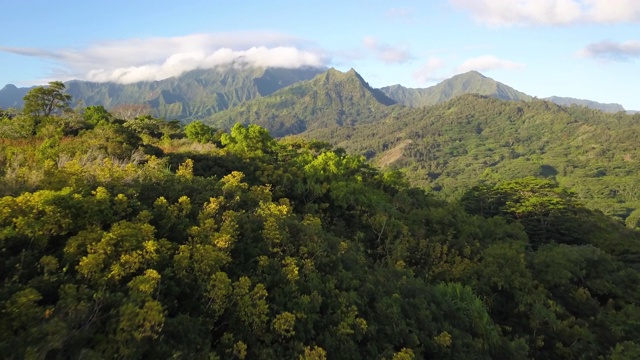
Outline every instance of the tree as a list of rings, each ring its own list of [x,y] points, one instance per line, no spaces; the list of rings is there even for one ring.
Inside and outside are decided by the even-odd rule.
[[[65,86],[61,81],[53,81],[46,87],[37,87],[29,91],[24,97],[24,107],[23,112],[27,115],[31,115],[37,118],[46,117],[59,112],[70,111],[70,103],[72,96],[64,92]]]
[[[166,123],[164,120],[155,118],[150,115],[145,115],[143,116],[139,116],[133,119],[126,121],[123,126],[128,129],[129,129],[142,136],[148,136],[154,138],[159,138],[163,135],[162,129]]]
[[[215,130],[199,121],[195,121],[188,124],[185,128],[185,133],[188,139],[201,143],[205,143],[210,142],[215,140]]]
[[[83,119],[90,124],[94,126],[102,122],[110,123],[112,119],[112,115],[102,106],[89,106],[84,109],[83,115]]]

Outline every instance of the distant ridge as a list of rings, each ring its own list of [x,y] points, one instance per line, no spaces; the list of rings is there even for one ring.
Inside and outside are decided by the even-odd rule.
[[[101,105],[108,109],[125,104],[149,104],[155,116],[170,119],[186,120],[205,117],[252,99],[268,95],[282,88],[297,82],[310,79],[326,70],[325,68],[305,68],[295,69],[273,68],[246,68],[240,69],[230,66],[211,69],[200,69],[187,72],[179,76],[157,81],[148,81],[129,84],[101,83],[76,80],[65,82],[67,92],[72,95],[75,101],[81,101],[82,106]],[[17,88],[13,85],[7,85],[0,92],[0,107],[23,107],[22,98],[31,88]]]
[[[23,98],[31,88],[19,88],[12,84],[9,84],[0,89],[0,108],[21,108],[23,105]]]
[[[198,69],[187,72],[179,76],[157,81],[146,81],[129,84],[101,83],[75,80],[66,82],[67,89],[79,106],[101,105],[110,110],[120,105],[145,104],[149,106],[154,116],[169,119],[177,119],[188,122],[198,119],[206,119],[217,113],[240,105],[257,98],[262,98],[294,84],[311,79],[320,74],[324,74],[324,79],[341,78],[346,74],[350,74],[353,84],[359,83],[376,102],[383,105],[399,104],[414,108],[427,107],[445,102],[460,95],[475,94],[504,100],[531,101],[533,97],[488,77],[476,71],[472,71],[454,76],[428,88],[408,88],[401,85],[386,86],[380,89],[374,89],[353,69],[343,73],[335,69],[315,68],[288,69],[282,68],[238,68],[229,66],[212,69]],[[553,96],[543,99],[564,106],[578,105],[613,113],[626,110],[619,104],[605,104],[589,100]],[[22,108],[23,98],[32,87],[19,88],[10,84],[0,89],[0,108]],[[626,111],[631,115],[637,111]]]
[[[483,75],[476,71],[471,71],[466,73],[460,74],[443,81],[432,87],[417,89],[408,88],[398,85],[380,88],[384,93],[401,104],[412,107],[424,107],[442,103],[457,96],[465,94],[478,94],[504,100],[519,100],[528,101],[533,100],[531,96],[516,90],[508,86]]]
[[[575,105],[584,106],[594,109],[600,110],[604,112],[615,113],[620,111],[624,112],[626,111],[622,105],[615,103],[611,103],[607,104],[589,100],[579,99],[568,97],[564,97],[552,96],[543,99],[553,102],[558,105],[567,106]]]

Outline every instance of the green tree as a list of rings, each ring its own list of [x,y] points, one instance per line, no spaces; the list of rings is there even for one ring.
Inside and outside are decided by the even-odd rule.
[[[203,143],[211,142],[215,140],[215,130],[199,121],[195,121],[188,124],[185,128],[185,133],[188,139],[196,142]]]
[[[46,117],[58,113],[71,110],[70,105],[72,96],[64,92],[65,90],[65,85],[59,81],[53,81],[46,87],[37,87],[29,91],[24,97],[24,107],[23,112],[26,114],[31,115],[37,118]]]
[[[102,106],[89,106],[84,109],[83,115],[83,119],[90,124],[94,126],[102,122],[111,122],[112,118],[113,118],[111,114]]]

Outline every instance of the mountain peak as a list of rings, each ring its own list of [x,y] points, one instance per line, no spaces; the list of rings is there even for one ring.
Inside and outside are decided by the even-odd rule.
[[[488,78],[487,77],[478,71],[474,70],[470,70],[470,71],[463,73],[457,75],[479,76],[478,77],[486,78]]]
[[[314,131],[335,126],[353,126],[358,123],[373,121],[384,117],[387,112],[386,107],[397,103],[379,90],[373,88],[353,69],[344,72],[331,68],[310,80],[297,83],[282,89],[269,96],[249,101],[237,107],[214,115],[204,122],[219,128],[227,128],[233,125],[227,120],[240,118],[244,119],[249,123],[257,124],[266,128],[275,136],[283,136],[300,133],[304,131]]]
[[[11,84],[7,84],[1,89],[0,90],[1,91],[14,91],[18,89],[15,85]]]
[[[399,103],[413,107],[420,107],[429,106],[444,102],[457,96],[465,94],[476,94],[483,95],[505,100],[523,100],[527,101],[533,98],[491,78],[485,76],[477,71],[473,70],[460,74],[456,75],[439,83],[432,87],[421,89],[411,89],[398,86],[394,86],[386,87],[381,89],[385,94]]]
[[[19,88],[12,84],[6,84],[0,91],[0,108],[8,108],[12,107],[19,108],[23,106],[23,98],[31,88]]]
[[[334,68],[331,68],[311,81],[323,88],[326,93],[333,93],[342,95],[347,94],[351,99],[360,98],[365,98],[372,97],[377,102],[383,105],[388,106],[397,103],[378,89],[373,88],[362,78],[363,77],[352,68],[346,72],[342,72]],[[303,86],[303,82],[297,86]]]

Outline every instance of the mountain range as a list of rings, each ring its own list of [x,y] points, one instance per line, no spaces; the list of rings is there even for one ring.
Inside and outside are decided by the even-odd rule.
[[[533,98],[475,72],[464,73],[440,84],[433,89],[373,88],[353,69],[346,72],[330,69],[316,77],[281,89],[268,96],[254,99],[202,119],[204,123],[217,128],[228,129],[236,123],[261,125],[276,137],[291,137],[322,141],[344,149],[349,153],[362,155],[379,166],[402,171],[411,184],[449,193],[472,186],[483,180],[496,181],[521,178],[530,176],[555,178],[561,185],[574,189],[587,206],[624,220],[633,209],[640,207],[640,200],[635,189],[640,168],[640,153],[635,145],[640,134],[640,114],[608,113],[583,106],[558,105],[544,99]],[[482,94],[464,92],[471,89]]]
[[[401,170],[413,185],[449,192],[472,186],[480,181],[521,178],[526,176],[553,177],[562,185],[573,189],[588,206],[620,219],[626,218],[633,209],[640,208],[640,198],[636,194],[637,175],[640,171],[640,156],[636,144],[640,134],[640,114],[631,115],[621,112],[619,105],[605,104],[560,98],[542,99],[532,97],[474,71],[458,75],[427,89],[408,89],[398,85],[379,89],[373,88],[354,69],[344,72],[333,69],[230,69],[224,70],[198,70],[167,80],[126,85],[88,83],[77,81],[67,83],[68,92],[85,105],[99,104],[109,108],[128,103],[149,105],[153,111],[166,118],[178,118],[186,122],[198,120],[217,129],[230,129],[235,123],[260,125],[276,137],[294,137],[325,142],[354,154],[362,155],[380,167]],[[8,86],[0,91],[0,99],[5,101],[29,90]],[[549,100],[560,102],[579,102],[579,106],[557,105]]]
[[[185,121],[207,118],[214,114],[239,105],[250,100],[268,96],[279,90],[300,82],[311,81],[314,77],[331,72],[336,76],[336,69],[314,68],[288,69],[278,68],[239,68],[230,66],[221,68],[192,70],[179,76],[157,81],[147,81],[130,84],[102,83],[75,80],[66,82],[67,92],[79,101],[78,106],[102,105],[109,110],[121,105],[144,104],[150,107],[154,116]],[[388,103],[390,99],[399,104],[411,107],[423,107],[438,104],[460,95],[470,93],[488,96],[504,100],[531,101],[533,97],[483,75],[475,71],[457,75],[428,88],[407,88],[400,85],[387,86],[376,90],[377,97],[384,95],[388,98],[381,103]],[[10,84],[0,90],[0,108],[20,108],[23,104],[22,99],[31,88],[27,87],[20,88]],[[602,104],[594,101],[555,96],[545,99],[557,104],[567,106],[572,104],[589,107],[607,112],[626,111],[620,104]]]
[[[143,104],[150,106],[154,116],[172,119],[188,120],[204,117],[257,97],[267,96],[279,89],[301,81],[308,80],[323,72],[326,69],[314,68],[288,69],[272,68],[239,68],[231,66],[213,69],[189,71],[179,76],[157,81],[147,81],[130,84],[100,83],[74,80],[65,83],[67,92],[82,106],[101,105],[110,110],[120,105]],[[0,108],[22,107],[22,97],[32,88],[18,88],[13,85],[6,85],[0,92]]]

